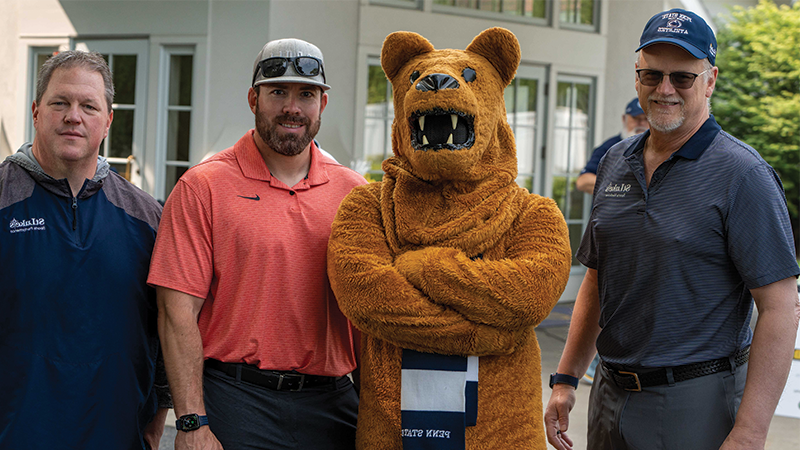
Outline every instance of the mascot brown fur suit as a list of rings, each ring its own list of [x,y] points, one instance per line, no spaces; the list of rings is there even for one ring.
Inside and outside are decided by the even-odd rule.
[[[441,355],[479,356],[477,424],[466,427],[463,449],[546,449],[542,415],[541,356],[534,329],[551,311],[567,283],[571,261],[567,227],[556,202],[527,192],[516,184],[517,166],[514,138],[506,119],[503,90],[513,79],[520,60],[519,42],[510,31],[492,27],[476,37],[466,50],[437,50],[422,36],[407,31],[389,34],[382,47],[381,64],[394,89],[395,116],[392,139],[394,155],[383,162],[383,182],[357,187],[344,199],[332,227],[328,257],[329,277],[342,311],[362,332],[361,387],[356,448],[367,450],[400,449],[410,432],[401,423],[401,369],[405,349]]]

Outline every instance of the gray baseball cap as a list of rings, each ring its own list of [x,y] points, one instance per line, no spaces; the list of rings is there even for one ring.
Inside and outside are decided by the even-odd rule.
[[[271,41],[266,44],[257,55],[253,68],[253,87],[266,83],[300,83],[318,86],[327,91],[331,87],[326,84],[323,55],[319,48],[312,44],[299,39],[290,38]],[[270,58],[277,58],[271,61],[267,62]]]

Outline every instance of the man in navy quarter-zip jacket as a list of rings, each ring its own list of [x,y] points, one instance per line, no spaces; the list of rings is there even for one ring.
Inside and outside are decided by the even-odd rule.
[[[158,363],[157,309],[154,290],[146,285],[150,259],[162,208],[154,199],[119,176],[99,154],[99,145],[106,136],[113,118],[111,107],[114,91],[110,70],[100,54],[67,50],[49,59],[41,69],[32,111],[36,137],[0,165],[0,307],[0,449],[157,449],[170,400],[162,363]]]

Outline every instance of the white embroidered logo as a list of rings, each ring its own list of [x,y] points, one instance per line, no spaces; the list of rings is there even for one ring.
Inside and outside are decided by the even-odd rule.
[[[683,28],[683,22],[692,22],[692,18],[683,14],[677,13],[671,13],[667,14],[663,14],[661,18],[666,20],[667,22],[665,27],[659,27],[657,30],[658,33],[672,33],[689,34],[687,30]]]
[[[32,219],[22,220],[12,219],[9,224],[10,233],[18,233],[32,231],[43,231],[46,229],[45,222],[45,218],[30,218]]]
[[[610,184],[604,189],[605,197],[625,197],[626,193],[631,192],[632,184]]]

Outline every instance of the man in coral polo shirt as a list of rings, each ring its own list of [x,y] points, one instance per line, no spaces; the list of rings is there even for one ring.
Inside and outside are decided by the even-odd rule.
[[[165,206],[148,282],[158,288],[159,328],[177,417],[176,449],[196,448],[353,449],[358,397],[347,374],[355,370],[359,335],[339,310],[326,275],[326,252],[330,226],[341,200],[355,186],[367,183],[361,176],[323,155],[313,141],[328,99],[323,57],[318,47],[295,38],[267,42],[255,60],[248,100],[256,125],[233,146],[190,169],[178,182]]]

